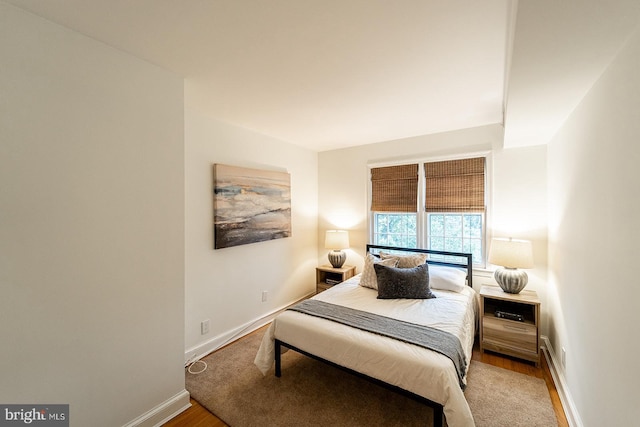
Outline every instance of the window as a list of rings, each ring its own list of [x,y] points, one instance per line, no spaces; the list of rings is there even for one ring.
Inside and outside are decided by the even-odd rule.
[[[418,179],[419,164],[410,164],[408,165],[394,166],[379,168],[375,168],[371,170],[372,201],[371,210],[375,212],[373,216],[373,243],[383,245],[418,248],[417,243]]]
[[[427,231],[428,241],[427,248],[435,250],[471,253],[473,256],[473,263],[478,265],[483,264],[483,214],[477,213],[427,213]]]
[[[417,215],[414,213],[388,213],[376,212],[374,215],[374,244],[410,248],[417,248]]]
[[[485,263],[484,245],[485,229],[485,157],[376,168],[371,169],[372,190],[371,221],[372,240],[374,244],[472,253],[474,265],[483,267]],[[421,194],[422,200],[418,203]]]

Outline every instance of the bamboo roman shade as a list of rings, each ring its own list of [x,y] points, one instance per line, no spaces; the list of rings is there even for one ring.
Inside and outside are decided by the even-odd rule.
[[[426,181],[425,208],[426,212],[468,212],[472,211],[481,212],[485,210],[484,194],[485,190],[485,157],[424,163]]]
[[[417,212],[418,165],[418,164],[405,165],[375,168],[371,168],[372,196],[371,210],[381,212]]]

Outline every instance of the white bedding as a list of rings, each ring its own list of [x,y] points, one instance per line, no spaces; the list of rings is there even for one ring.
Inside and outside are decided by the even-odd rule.
[[[470,410],[460,386],[453,362],[445,356],[430,350],[327,320],[293,311],[284,311],[274,320],[266,332],[254,362],[265,376],[274,364],[274,338],[322,358],[407,390],[443,405],[447,423],[450,427],[475,425]],[[410,322],[434,327],[452,333],[460,339],[469,366],[471,358],[477,315],[477,294],[467,286],[461,293],[432,289],[437,298],[422,300],[378,300],[376,290],[359,286],[360,274],[313,297],[312,298]]]

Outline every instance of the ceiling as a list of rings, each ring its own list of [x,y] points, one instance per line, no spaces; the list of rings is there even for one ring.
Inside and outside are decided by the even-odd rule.
[[[9,3],[158,65],[185,78],[185,100],[187,108],[199,109],[214,118],[314,150],[320,151],[498,123],[505,125],[505,147],[546,143],[608,65],[639,22],[640,4],[637,0],[481,0],[262,0],[3,0]]]

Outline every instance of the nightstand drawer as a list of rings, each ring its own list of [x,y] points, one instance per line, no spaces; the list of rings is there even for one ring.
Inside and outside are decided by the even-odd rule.
[[[525,351],[537,352],[537,327],[532,324],[524,323],[502,319],[496,317],[486,316],[483,319],[483,339],[489,341]]]

